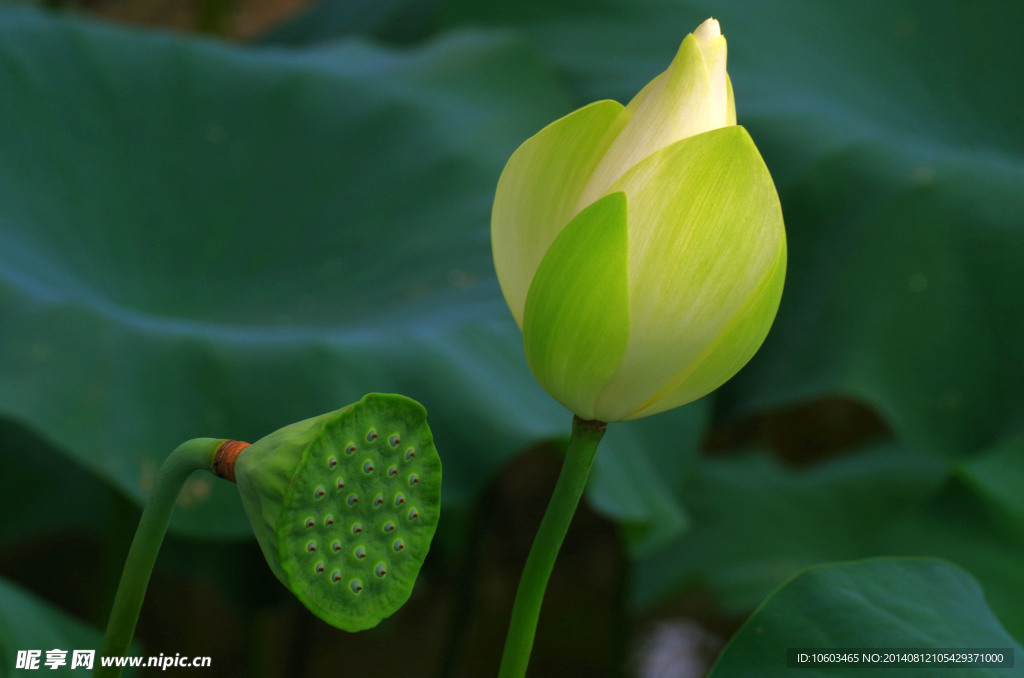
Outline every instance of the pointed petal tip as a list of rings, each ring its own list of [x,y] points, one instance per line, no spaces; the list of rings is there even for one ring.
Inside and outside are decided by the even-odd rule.
[[[722,35],[719,21],[713,18],[708,18],[693,32],[701,46]]]

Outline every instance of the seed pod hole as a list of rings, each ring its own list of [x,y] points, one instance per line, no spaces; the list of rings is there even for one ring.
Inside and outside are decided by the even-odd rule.
[[[377,440],[378,436],[376,429],[371,429],[367,432],[366,439],[369,443],[370,442]]]
[[[388,521],[383,526],[383,532],[388,533],[394,532],[395,528],[395,523]]]
[[[332,582],[336,583],[340,581],[341,579],[341,575],[340,570],[335,569],[337,570],[333,570],[331,574],[331,578]]]
[[[364,559],[366,556],[366,550],[363,546],[359,546],[353,551],[353,555],[360,560]]]
[[[373,504],[374,508],[378,508],[379,507],[384,503],[384,499],[382,494],[378,494],[375,498]]]
[[[324,522],[325,526],[330,526],[334,524],[334,519],[333,515],[329,514],[327,514],[324,519]]]
[[[325,488],[321,485],[316,488],[314,495],[316,499],[320,499],[325,496],[326,492],[325,493]]]
[[[404,543],[400,538],[393,543],[393,547],[394,551],[399,552],[403,551],[405,547]]]
[[[337,489],[341,489],[345,487],[344,481],[342,477],[338,477],[336,480],[336,487]]]
[[[315,572],[319,574],[319,573],[323,573],[325,570],[325,563],[322,561],[316,563],[315,568]]]
[[[328,461],[328,467],[332,469],[336,467],[338,463],[337,458],[333,456],[331,456]]]
[[[363,586],[361,580],[355,579],[350,582],[350,588],[354,594],[359,594],[363,590]]]
[[[408,461],[412,459],[416,456],[414,448],[408,448],[406,451],[405,457],[406,461]]]
[[[316,522],[314,518],[310,517],[306,519],[305,524],[306,528],[311,528],[315,526]]]
[[[419,482],[419,476],[416,474],[411,474],[409,477],[408,481],[410,486],[414,486],[418,484]]]
[[[347,501],[348,505],[351,506],[355,505],[358,501],[358,499],[357,495],[353,494],[352,494],[348,496]]]
[[[376,563],[375,570],[374,570],[377,577],[382,578],[387,574],[386,568],[386,564],[383,562]]]
[[[396,477],[398,474],[398,470],[396,466],[391,466],[388,470],[388,477]]]
[[[416,508],[411,508],[408,514],[408,519],[411,520],[415,520],[419,518],[419,514]]]
[[[347,455],[351,455],[355,453],[357,448],[356,447],[354,443],[349,443],[346,448],[345,451]]]
[[[353,534],[358,534],[362,533],[363,529],[361,525],[362,524],[356,523],[354,524],[353,524],[351,529],[352,529]]]
[[[405,498],[403,494],[400,493],[396,495],[395,504],[397,506],[403,505],[405,502]]]
[[[341,542],[338,540],[334,540],[336,541],[333,541],[331,546],[333,551],[337,552],[341,550],[342,546]]]
[[[373,464],[371,460],[365,460],[362,468],[364,473],[369,474],[373,472],[374,468]]]
[[[316,542],[314,541],[309,541],[306,547],[308,552],[315,552],[317,547],[316,546]]]
[[[390,446],[394,448],[398,446],[401,442],[401,441],[398,435],[391,435],[389,438],[389,442]]]

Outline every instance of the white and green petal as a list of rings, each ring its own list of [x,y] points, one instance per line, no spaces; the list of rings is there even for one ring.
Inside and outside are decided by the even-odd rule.
[[[551,244],[578,211],[578,196],[591,173],[617,132],[622,105],[613,101],[600,101],[584,107],[552,123],[522,144],[511,157],[500,177],[493,206],[491,227],[493,256],[500,286],[517,323],[523,328],[523,313],[528,291],[538,266]]]
[[[658,400],[672,396],[672,401],[701,397],[729,377],[751,357],[763,339],[777,306],[785,267],[785,237],[779,201],[771,177],[750,137],[742,127],[733,126],[684,139],[648,157],[612,186],[628,195],[629,210],[629,294],[630,336],[621,364],[597,402],[597,417],[609,421],[628,419],[654,412]],[[728,339],[731,356],[716,347],[750,314],[765,326],[742,322],[743,335]]]
[[[634,97],[620,115],[624,120],[623,128],[600,161],[579,197],[577,210],[595,200],[609,190],[612,185],[631,168],[649,155],[684,138],[737,123],[731,85],[726,70],[727,45],[716,20],[710,18],[684,40],[668,69],[653,80]]]

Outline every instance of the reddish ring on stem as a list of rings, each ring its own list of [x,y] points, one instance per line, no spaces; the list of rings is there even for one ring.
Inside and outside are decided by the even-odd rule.
[[[235,476],[234,467],[237,456],[246,448],[250,446],[250,443],[236,440],[225,440],[220,446],[217,451],[213,462],[212,471],[218,476],[235,483]]]

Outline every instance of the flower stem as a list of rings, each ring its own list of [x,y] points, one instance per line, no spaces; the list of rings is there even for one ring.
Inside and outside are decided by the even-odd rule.
[[[225,441],[208,438],[197,438],[183,443],[171,453],[159,471],[152,494],[143,512],[124,567],[99,655],[103,657],[127,655],[153,567],[163,540],[178,496],[187,478],[196,470],[210,470],[219,447]],[[94,678],[115,678],[121,674],[122,667],[104,667],[97,657]]]
[[[527,669],[544,594],[555,561],[585,487],[598,445],[605,432],[606,423],[597,421],[586,421],[574,416],[572,427],[572,435],[559,478],[527,559],[517,592],[498,678],[524,678]]]

